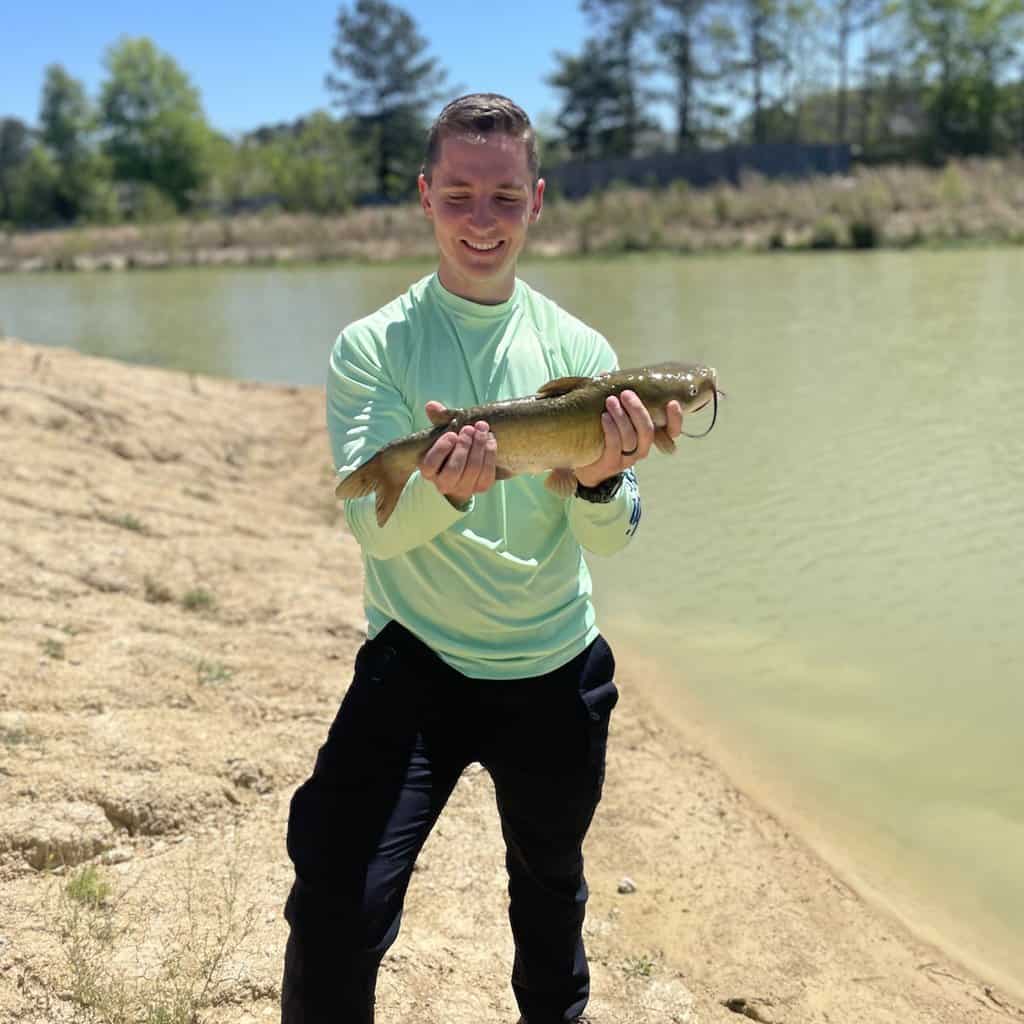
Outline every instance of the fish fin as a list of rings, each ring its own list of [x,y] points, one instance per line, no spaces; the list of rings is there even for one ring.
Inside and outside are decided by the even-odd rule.
[[[558,468],[553,470],[545,479],[545,486],[562,498],[572,497],[576,490],[577,480],[573,469]]]
[[[399,473],[388,473],[388,465],[379,452],[339,483],[335,490],[335,495],[339,498],[347,500],[358,498],[376,492],[375,508],[378,525],[383,527],[390,517],[396,506],[411,472]]]
[[[495,479],[498,481],[510,479],[517,475],[514,471],[502,466],[495,466]]]
[[[659,450],[666,454],[671,454],[675,453],[677,447],[675,442],[670,436],[664,427],[655,428],[654,435],[654,443]]]
[[[379,455],[375,455],[346,476],[335,488],[336,497],[346,500],[362,497],[376,491],[378,478],[381,474],[382,462]]]
[[[431,423],[435,426],[448,426],[453,420],[453,414],[451,410],[443,407],[437,410],[427,409],[427,415]]]
[[[376,515],[379,528],[383,527],[390,517],[402,494],[404,487],[404,482],[396,485],[395,481],[389,479],[384,481],[382,486],[378,486],[376,493]]]
[[[538,389],[537,395],[547,398],[557,397],[568,393],[585,384],[591,382],[592,378],[584,376],[567,376],[551,380]]]

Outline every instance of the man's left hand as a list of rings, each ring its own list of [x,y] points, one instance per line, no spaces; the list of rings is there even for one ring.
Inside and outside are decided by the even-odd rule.
[[[586,487],[594,487],[646,458],[653,443],[655,427],[649,412],[635,392],[626,389],[619,397],[611,396],[606,400],[606,410],[601,414],[605,441],[603,453],[598,460],[586,466],[576,467],[574,471],[578,481]],[[666,405],[667,424],[665,430],[673,440],[681,434],[683,417],[680,404],[673,400]]]

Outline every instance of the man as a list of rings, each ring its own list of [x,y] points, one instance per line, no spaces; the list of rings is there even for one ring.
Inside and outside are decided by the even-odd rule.
[[[493,779],[507,854],[510,920],[516,947],[512,985],[525,1024],[577,1021],[588,1000],[589,977],[581,934],[586,896],[581,846],[601,793],[609,718],[617,697],[612,653],[597,631],[582,547],[603,555],[622,549],[635,531],[641,511],[632,466],[647,456],[653,440],[652,418],[635,394],[625,391],[602,415],[606,447],[597,462],[576,468],[577,495],[560,499],[532,475],[495,483],[496,440],[484,421],[442,435],[422,459],[385,526],[377,526],[373,496],[346,501],[345,518],[363,550],[368,639],[358,653],[352,682],[308,779],[293,796],[287,834],[296,877],[285,911],[290,926],[281,1004],[283,1024],[371,1024],[378,964],[398,933],[402,904],[416,856],[466,765],[478,760]],[[615,356],[603,338],[516,278],[516,260],[544,204],[533,131],[525,112],[504,97],[482,93],[449,103],[431,129],[418,191],[439,251],[438,270],[391,303],[341,332],[331,355],[327,393],[328,424],[336,465],[346,475],[394,438],[428,426],[431,403],[467,407],[532,393],[551,378],[594,374],[615,368]],[[682,411],[669,405],[669,436],[681,433]]]

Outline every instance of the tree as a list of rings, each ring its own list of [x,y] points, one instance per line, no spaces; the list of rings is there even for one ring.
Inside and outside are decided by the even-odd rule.
[[[857,41],[865,32],[883,21],[887,14],[889,7],[885,0],[834,0],[833,14],[836,39],[837,90],[835,139],[839,143],[849,142],[849,104],[851,52]]]
[[[56,163],[58,178],[55,199],[57,216],[64,221],[74,220],[90,206],[99,179],[104,173],[102,162],[95,150],[92,138],[95,131],[95,116],[82,84],[71,76],[60,65],[51,65],[46,70],[40,108],[40,137],[49,149]]]
[[[16,118],[5,117],[0,119],[0,222],[14,220],[14,204],[13,193],[20,169],[28,159],[31,148],[31,136],[28,126]]]
[[[423,117],[424,108],[439,101],[447,74],[436,59],[425,54],[429,45],[408,13],[384,0],[356,0],[350,5],[342,5],[337,16],[337,37],[330,55],[337,73],[328,73],[325,84],[334,97],[333,103],[352,119],[355,137],[372,155],[378,195],[396,198],[410,191],[422,156],[426,126]]]
[[[101,118],[106,134],[106,151],[111,159],[116,179],[153,185],[167,195],[179,210],[187,207],[192,192],[201,186],[208,172],[206,158],[211,136],[196,89],[171,57],[161,53],[148,38],[125,38],[108,50],[105,63],[109,76],[102,86],[100,101]]]
[[[643,112],[654,94],[641,83],[654,68],[643,51],[643,44],[653,23],[653,0],[582,0],[583,11],[594,19],[598,32],[594,43],[606,57],[606,72],[611,78],[613,91],[609,98],[617,107],[618,130],[616,134],[618,155],[636,156],[643,133],[657,129],[656,123]]]
[[[562,93],[562,101],[555,122],[570,156],[576,159],[598,159],[610,156],[628,155],[629,145],[622,131],[621,103],[614,63],[596,40],[586,41],[583,53],[579,57],[556,52],[555,57],[560,66],[546,81]]]
[[[695,147],[701,142],[718,135],[718,122],[729,112],[718,95],[722,83],[735,67],[736,34],[721,15],[722,0],[659,0],[656,44],[675,86],[673,96],[676,115],[676,151],[681,152]]]

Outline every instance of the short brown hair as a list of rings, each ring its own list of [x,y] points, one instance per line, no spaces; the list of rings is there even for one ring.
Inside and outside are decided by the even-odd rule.
[[[442,141],[449,135],[483,136],[494,133],[504,134],[520,139],[525,143],[528,166],[534,183],[538,179],[539,169],[536,136],[528,115],[516,104],[505,96],[489,93],[468,94],[453,101],[444,107],[431,127],[427,136],[426,153],[422,171],[426,180],[430,182],[434,166],[439,158]]]

